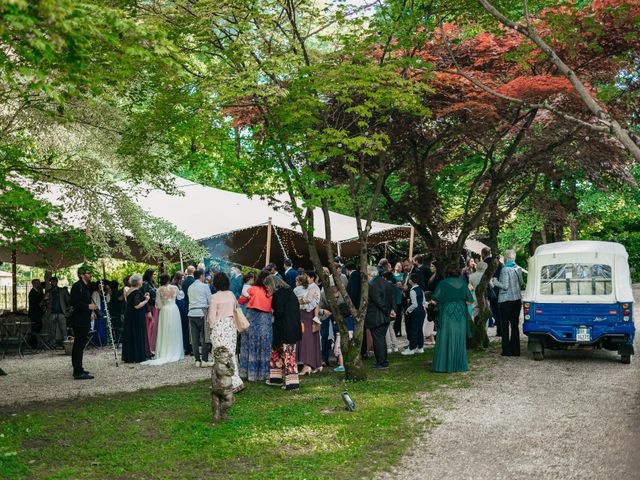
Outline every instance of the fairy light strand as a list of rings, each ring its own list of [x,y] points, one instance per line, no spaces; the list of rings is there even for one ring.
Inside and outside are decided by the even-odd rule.
[[[285,258],[289,258],[288,254],[287,256],[287,251],[281,239],[279,233],[278,235],[278,230],[274,224],[273,229],[273,230],[280,246],[282,250],[285,257]]]
[[[266,252],[266,243],[265,243],[262,250],[260,254],[257,258],[255,262],[250,266],[253,268],[257,268],[256,265],[258,264],[262,257]]]
[[[262,230],[262,226],[259,227],[261,228],[257,228],[247,242],[246,242],[241,246],[238,248],[234,249],[234,254],[238,253],[249,245],[256,237],[261,231]],[[235,237],[235,233],[234,231],[234,235]],[[247,230],[249,229],[244,229]]]

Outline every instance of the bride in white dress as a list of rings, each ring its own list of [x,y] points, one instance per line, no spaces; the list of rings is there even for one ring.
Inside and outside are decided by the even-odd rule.
[[[184,359],[184,348],[183,343],[181,318],[179,310],[176,304],[176,299],[180,299],[184,298],[184,292],[180,290],[174,285],[169,284],[169,275],[163,274],[160,279],[161,286],[157,289],[155,306],[160,309],[158,320],[158,330],[156,344],[155,359],[140,363],[143,365],[160,365],[178,361]]]

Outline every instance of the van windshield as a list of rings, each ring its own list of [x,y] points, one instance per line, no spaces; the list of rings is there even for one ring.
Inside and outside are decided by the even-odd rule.
[[[602,264],[567,263],[542,266],[541,272],[541,280],[540,293],[543,295],[608,295],[612,293],[612,269],[610,265]]]

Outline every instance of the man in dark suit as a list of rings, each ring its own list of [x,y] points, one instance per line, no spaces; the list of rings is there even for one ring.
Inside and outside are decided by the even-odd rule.
[[[28,315],[31,325],[31,334],[41,333],[43,325],[43,313],[42,302],[44,298],[44,293],[42,289],[42,285],[40,279],[32,279],[32,288],[28,295]],[[30,337],[30,343],[32,347],[36,347],[38,342],[35,336]]]
[[[293,268],[293,263],[291,259],[285,259],[284,261],[285,275],[284,279],[291,289],[296,289],[296,278],[300,275],[298,271]]]
[[[490,327],[492,319],[496,326],[496,336],[500,337],[502,333],[501,331],[500,310],[498,302],[498,297],[499,287],[492,287],[488,285],[487,288],[487,296],[490,308]],[[493,260],[491,251],[489,247],[484,247],[481,251],[481,255],[482,261],[486,263],[489,269],[492,265]],[[499,264],[492,276],[494,279],[499,279],[502,268],[502,264]]]
[[[395,283],[395,280],[392,272],[387,271],[381,275],[384,281],[383,283],[385,287],[385,298],[389,312],[389,326],[385,334],[385,342],[388,348],[388,353],[396,348],[396,339],[392,324],[396,319],[397,314],[396,311],[396,304],[398,289]],[[389,330],[393,331],[393,335],[389,334]]]
[[[283,280],[285,279],[282,276],[279,272],[275,263],[270,263],[265,266],[264,270],[277,277]]]
[[[387,358],[386,333],[390,322],[391,306],[391,301],[387,298],[385,280],[378,275],[378,269],[375,267],[368,267],[369,287],[367,309],[365,319],[365,325],[371,332],[373,339],[373,345],[376,362],[373,366],[374,369],[386,369],[389,365]]]
[[[360,308],[361,298],[361,274],[360,272],[353,263],[348,263],[346,266],[347,278],[348,278],[346,290],[353,303],[356,308]]]
[[[92,274],[88,268],[81,266],[78,270],[78,274],[79,280],[73,284],[70,294],[73,311],[71,320],[74,336],[74,342],[72,350],[72,362],[74,379],[81,380],[92,379],[95,378],[86,371],[83,367],[83,353],[88,337],[91,325],[91,315],[93,311],[97,310],[97,305],[93,303],[92,298],[91,280]]]
[[[194,277],[195,267],[190,265],[186,269],[184,278],[181,287],[185,297],[185,311],[189,312],[189,305],[188,288],[194,283],[195,279]],[[190,341],[188,317],[185,314],[182,323],[183,343],[185,355],[192,355],[192,347]]]
[[[420,280],[419,285],[422,290],[426,292],[427,286],[427,282],[431,276],[431,272],[429,266],[430,265],[425,264],[425,259],[423,255],[417,255],[415,258],[415,262],[417,269],[420,274]]]

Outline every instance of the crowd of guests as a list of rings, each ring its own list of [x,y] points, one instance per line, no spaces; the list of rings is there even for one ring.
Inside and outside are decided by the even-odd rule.
[[[354,322],[349,308],[327,267],[323,270],[330,283],[324,286],[317,272],[296,270],[290,260],[285,260],[281,271],[272,263],[259,272],[243,274],[238,266],[231,267],[231,273],[207,271],[202,264],[171,275],[163,274],[158,278],[153,268],[126,278],[121,289],[117,282],[105,282],[100,289],[87,268],[81,268],[70,292],[58,286],[54,277],[44,299],[35,282],[30,299],[41,308],[46,305],[51,336],[58,339],[65,337],[68,322],[73,328],[75,338],[82,339],[98,334],[100,319],[107,307],[122,346],[123,362],[156,365],[182,360],[185,355],[192,355],[196,367],[212,367],[211,351],[221,345],[235,354],[233,386],[236,393],[244,389],[244,381],[262,381],[288,389],[298,389],[300,377],[320,373],[332,363],[335,371],[344,371],[339,328],[335,320],[336,308],[345,320],[349,339],[353,338]],[[389,353],[398,352],[405,356],[424,353],[426,347],[434,347],[432,370],[438,372],[467,371],[466,341],[471,335],[471,321],[480,311],[475,291],[492,260],[491,251],[484,249],[479,262],[470,257],[462,270],[456,262],[441,270],[436,261],[426,262],[423,256],[401,260],[394,265],[385,259],[361,272],[355,265],[336,258],[334,266],[341,283],[356,309],[360,309],[362,280],[365,275],[369,285],[361,352],[363,356],[375,358],[374,369],[387,369]],[[502,355],[513,356],[520,355],[518,323],[521,305],[522,272],[515,263],[515,252],[508,250],[490,280],[487,292],[491,313],[489,325],[497,324],[497,335],[502,336]],[[72,360],[74,377],[80,379],[94,378],[83,368],[82,358],[85,342],[74,342]],[[248,328],[240,333],[233,314],[240,308],[248,321]]]
[[[30,343],[33,348],[44,347],[54,349],[63,347],[63,343],[71,333],[73,308],[69,289],[65,286],[59,286],[58,278],[53,275],[46,284],[38,279],[32,279],[32,286],[28,296],[28,314],[31,325]],[[96,282],[90,282],[87,286],[91,293],[91,299],[97,307],[90,315],[90,327],[87,341],[91,341],[98,345],[106,345],[107,338],[106,310],[112,301],[112,295],[113,283],[117,286],[117,282],[104,282],[100,284]]]

